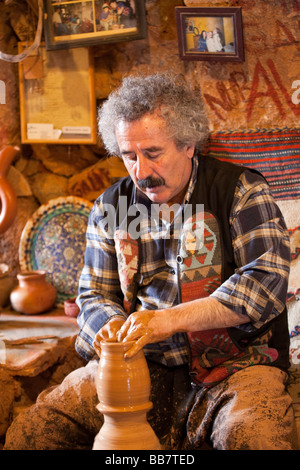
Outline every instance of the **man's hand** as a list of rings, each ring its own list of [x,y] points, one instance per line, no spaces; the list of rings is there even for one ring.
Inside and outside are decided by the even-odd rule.
[[[100,345],[101,341],[112,342],[116,342],[118,341],[117,336],[117,334],[121,327],[124,323],[125,322],[124,318],[123,318],[119,316],[115,316],[99,330],[95,337],[95,339],[93,343],[93,346],[95,350],[99,356],[100,358],[101,351],[101,347]]]
[[[239,314],[223,305],[217,300],[211,297],[207,297],[177,305],[168,309],[156,310],[145,310],[132,313],[125,322],[121,316],[112,318],[97,334],[94,343],[95,349],[99,355],[101,351],[100,346],[100,341],[134,342],[133,346],[126,352],[125,357],[132,357],[147,344],[162,341],[179,332],[189,332],[208,330],[214,328],[225,328],[237,326],[246,323],[250,321],[249,317],[245,315]]]
[[[136,354],[140,350],[148,343],[153,343],[164,340],[169,337],[174,333],[171,322],[167,320],[166,311],[160,310],[145,310],[143,311],[135,312],[128,317],[126,321],[122,326],[117,336],[118,341],[128,342],[130,341],[134,341],[134,345],[126,352],[125,357],[129,358]]]

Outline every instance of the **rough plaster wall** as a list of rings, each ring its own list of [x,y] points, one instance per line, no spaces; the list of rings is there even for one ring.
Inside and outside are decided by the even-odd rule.
[[[95,47],[95,83],[97,100],[101,102],[120,82],[124,74],[139,71],[148,73],[170,69],[183,74],[197,87],[201,87],[213,131],[260,128],[289,127],[299,126],[300,104],[292,103],[293,83],[300,79],[299,54],[300,0],[251,0],[196,2],[186,0],[186,6],[242,6],[245,50],[245,63],[210,63],[202,61],[180,61],[178,52],[174,7],[184,5],[180,0],[146,0],[148,39]],[[14,274],[19,270],[18,259],[18,248],[22,230],[29,217],[39,206],[53,197],[73,194],[92,200],[109,184],[112,176],[117,176],[123,169],[112,170],[105,158],[102,146],[100,141],[96,146],[34,145],[21,145],[21,150],[9,174],[10,181],[18,195],[18,214],[12,226],[0,238],[0,263],[5,262],[11,266]],[[0,60],[0,78],[5,84],[5,103],[0,102],[0,149],[9,144],[20,145],[19,100],[17,66]],[[34,23],[32,13],[24,0],[6,2],[0,0],[0,51],[16,55],[18,41],[28,39],[34,32],[32,27]],[[28,390],[38,392],[42,386],[31,381],[27,384],[24,380],[14,380],[10,375],[6,376],[2,371],[0,379],[0,445],[12,416],[15,399],[21,405],[27,405],[34,397],[28,396]],[[62,359],[60,364],[56,365],[51,380],[56,384],[69,371],[64,368],[74,366],[69,357]],[[36,381],[49,383],[49,374],[47,370],[47,377],[37,376]]]
[[[179,59],[175,15],[175,6],[183,6],[184,2],[173,0],[146,0],[148,39],[94,47],[96,97],[99,103],[118,85],[125,74],[138,71],[149,73],[154,71],[169,70],[184,74],[194,85],[202,90],[212,131],[257,128],[292,127],[299,125],[300,105],[292,102],[293,83],[300,79],[299,52],[300,0],[249,0],[197,2],[186,0],[186,6],[242,6],[245,59],[243,63],[229,63],[198,61],[183,61]],[[111,170],[105,160],[102,146],[100,141],[96,146],[36,145],[22,145],[20,154],[14,162],[14,167],[24,179],[22,188],[15,183],[19,201],[18,214],[13,226],[4,234],[0,236],[0,261],[10,264],[15,272],[18,268],[18,247],[22,229],[26,221],[37,207],[52,198],[65,195],[76,195],[92,200],[110,183]],[[6,83],[6,104],[0,104],[0,147],[9,144],[20,144],[20,135],[17,66],[0,61],[0,79]],[[16,54],[17,41],[22,40],[32,32],[32,14],[24,1],[18,0],[7,5],[0,1],[0,51]],[[31,191],[24,190],[27,183]],[[116,172],[122,174],[122,168]]]
[[[217,64],[205,66],[197,64],[193,73],[201,75],[200,81],[214,130],[244,128],[266,128],[292,126],[299,122],[300,108],[292,102],[292,83],[300,77],[299,56],[299,20],[300,4],[293,1],[267,1],[263,0],[249,1],[235,2],[242,5],[243,19],[243,28],[245,47],[245,62],[241,64],[229,65],[220,68]]]

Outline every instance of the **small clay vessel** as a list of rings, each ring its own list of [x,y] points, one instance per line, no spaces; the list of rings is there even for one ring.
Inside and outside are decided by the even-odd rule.
[[[141,351],[131,358],[125,359],[124,355],[133,343],[101,342],[101,355],[96,380],[96,384],[99,401],[97,408],[104,416],[104,423],[94,441],[93,450],[157,450],[161,448],[157,437],[147,420],[147,413],[153,405],[149,400],[151,383],[148,366],[143,351]]]
[[[45,312],[52,308],[55,302],[57,294],[56,288],[46,280],[46,272],[41,270],[24,272],[16,276],[19,282],[18,286],[11,292],[10,297],[11,304],[14,310],[21,313],[28,314],[36,314]]]
[[[76,318],[78,316],[80,309],[76,303],[76,298],[72,298],[64,301],[64,309],[65,315],[69,316],[70,317],[74,317]]]

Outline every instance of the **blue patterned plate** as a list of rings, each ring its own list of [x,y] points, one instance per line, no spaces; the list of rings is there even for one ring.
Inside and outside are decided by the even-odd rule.
[[[57,306],[63,306],[64,301],[77,296],[79,276],[83,267],[86,241],[85,237],[89,214],[93,206],[91,202],[81,198],[72,196],[58,197],[39,207],[26,224],[22,232],[19,249],[19,255],[20,267],[23,272],[41,269],[47,271],[47,280],[57,288]]]

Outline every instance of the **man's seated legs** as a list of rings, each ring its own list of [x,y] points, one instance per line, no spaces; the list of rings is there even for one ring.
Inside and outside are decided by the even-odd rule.
[[[90,361],[86,366],[78,369],[69,374],[60,385],[49,388],[40,394],[35,405],[25,412],[20,414],[14,421],[8,430],[4,449],[9,450],[87,450],[92,448],[94,438],[102,424],[102,416],[96,408],[98,401],[95,384],[95,379],[98,365],[97,361]]]
[[[220,406],[216,411],[211,436],[211,440],[216,450],[293,450],[295,444],[292,437],[294,417],[291,398],[285,389],[287,374],[278,368],[266,366],[253,366],[233,374],[225,383],[225,387],[221,384],[211,391],[211,399],[216,405],[219,401]]]
[[[179,450],[182,444],[185,449],[200,449],[208,441],[216,450],[292,450],[293,413],[291,397],[287,393],[285,389],[287,374],[274,367],[260,366],[249,367],[234,374],[219,384],[205,391],[197,389],[192,393],[187,368],[170,369],[150,363],[152,388],[151,399],[155,407],[149,413],[149,421],[161,441],[174,450]],[[53,387],[41,393],[36,404],[26,412],[19,415],[8,430],[5,449],[10,450],[20,449],[25,450],[92,450],[94,439],[104,421],[96,407],[98,400],[95,384],[98,362],[93,360],[88,365],[73,372],[58,386]]]

